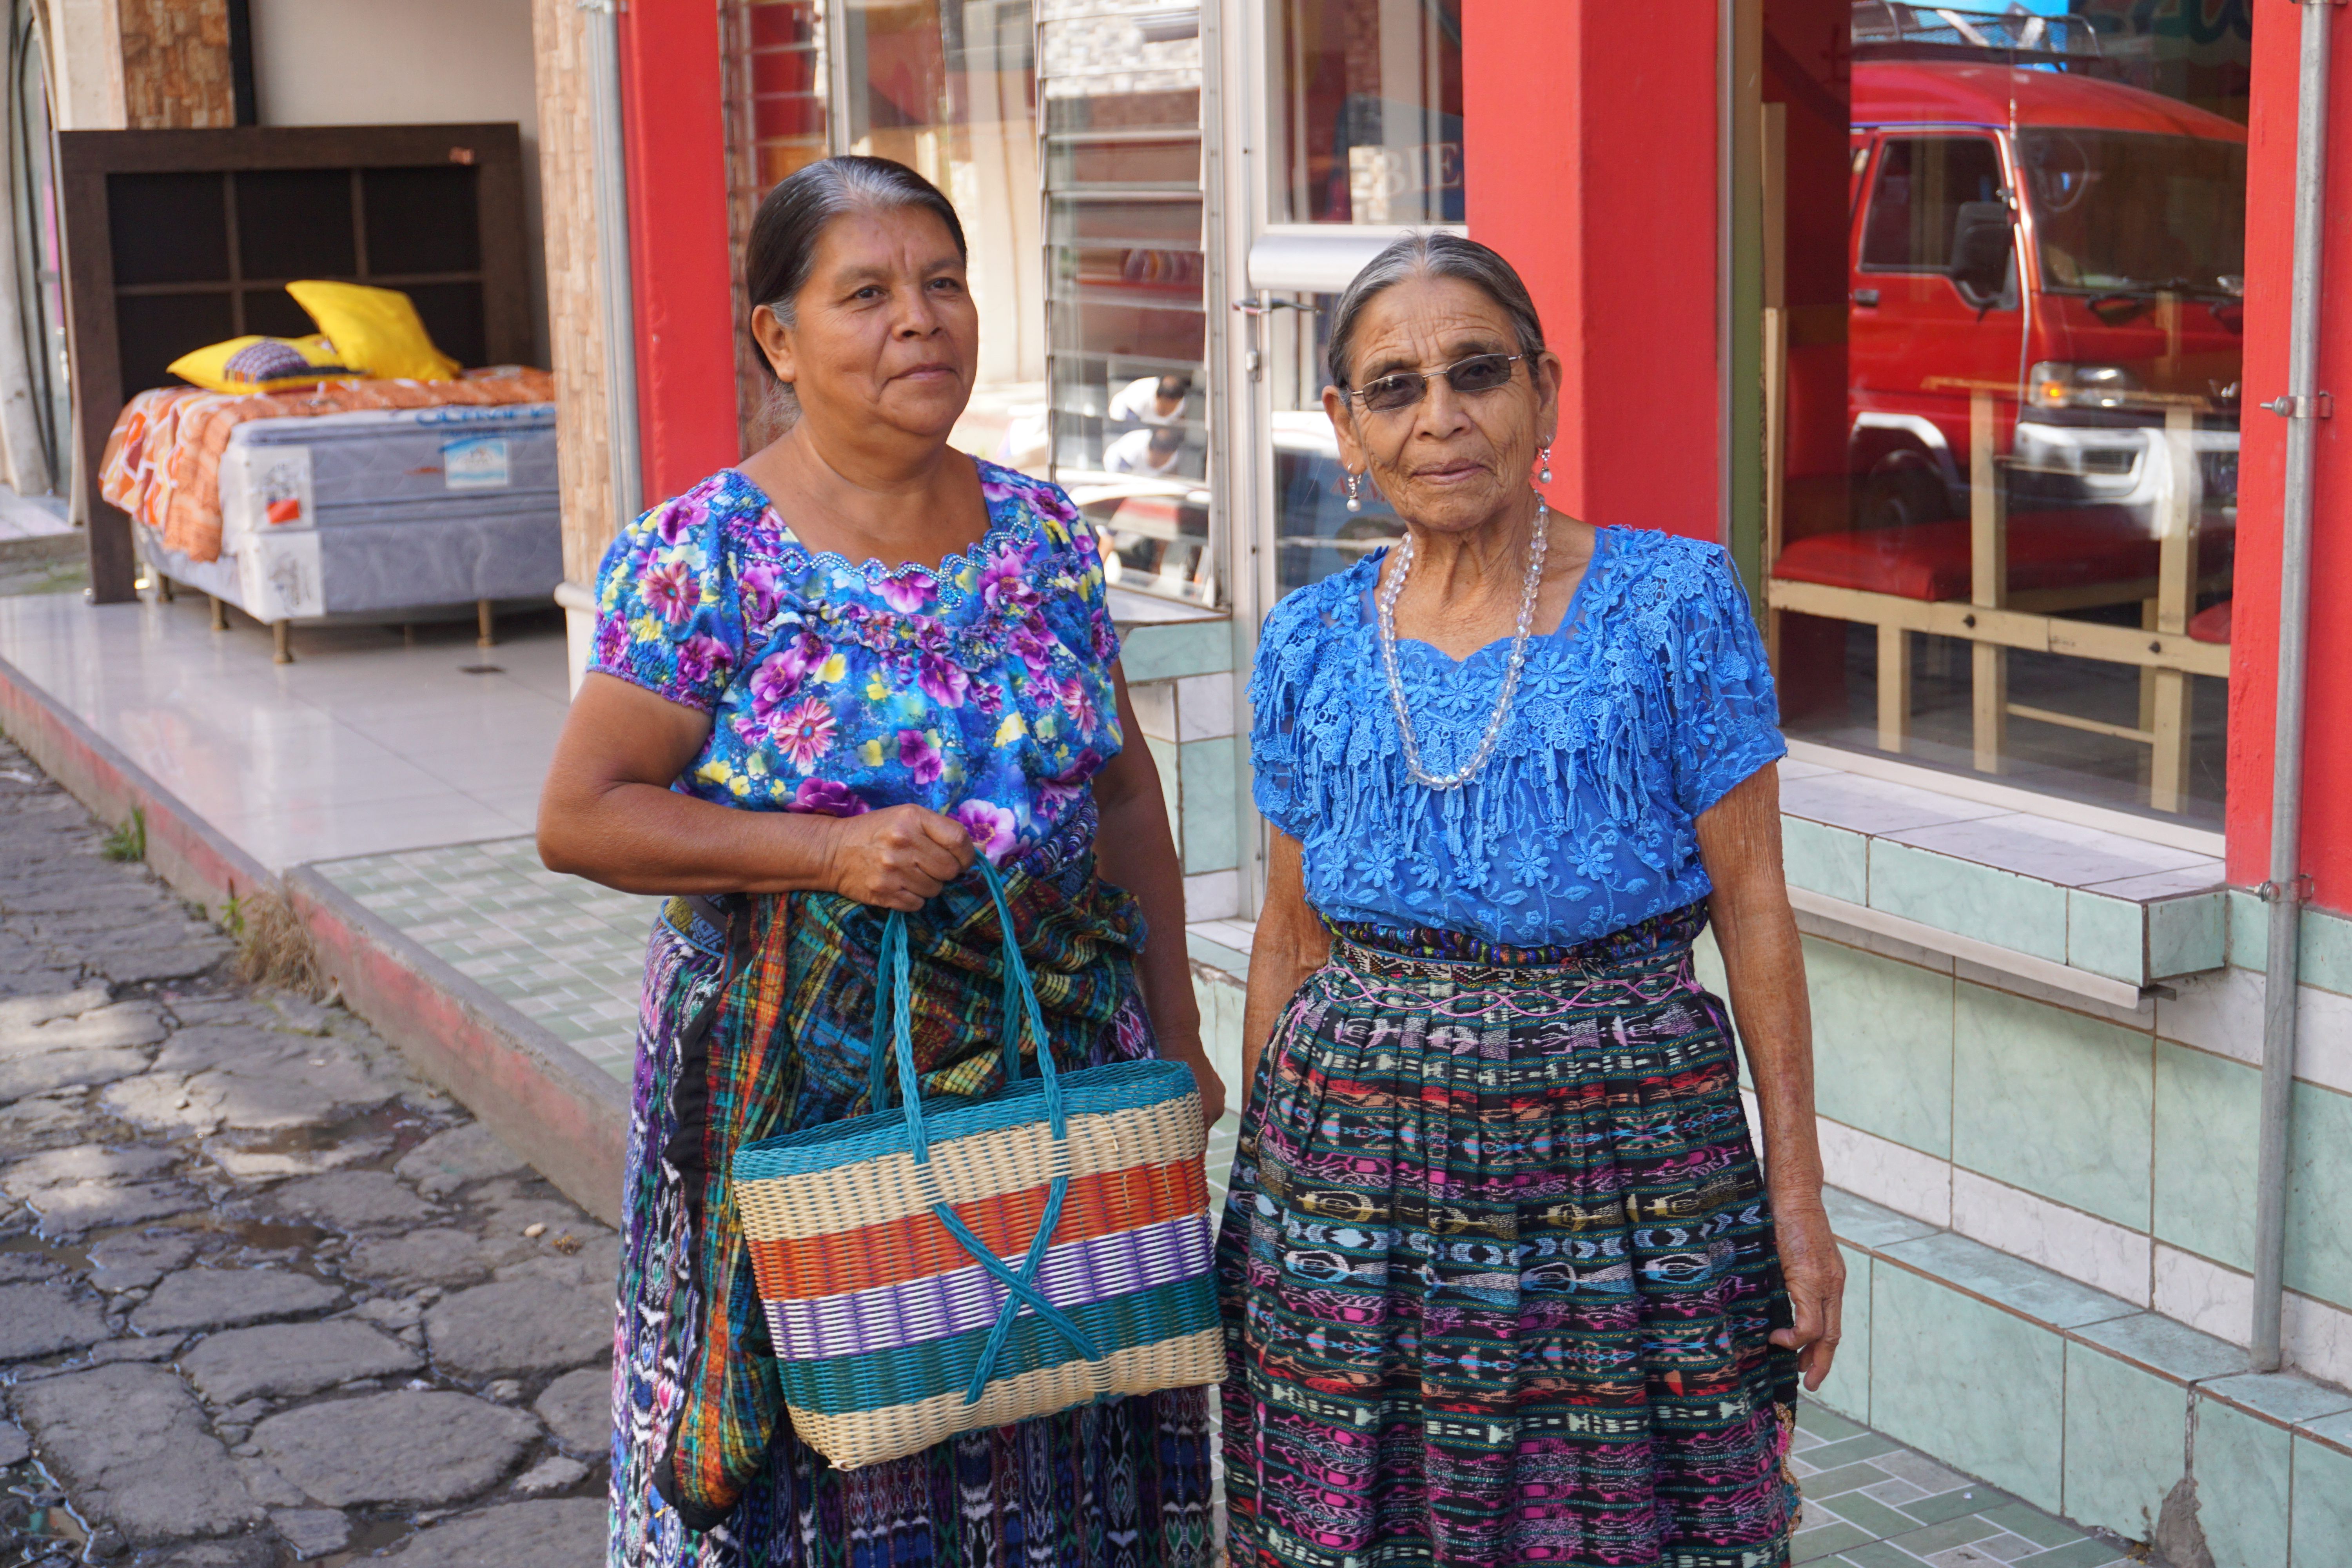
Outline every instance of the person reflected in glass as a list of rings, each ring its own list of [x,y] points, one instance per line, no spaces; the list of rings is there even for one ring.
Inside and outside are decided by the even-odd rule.
[[[652,927],[636,1058],[621,1234],[613,1568],[762,1568],[1034,1562],[1069,1568],[1205,1568],[1210,1500],[1207,1392],[1192,1388],[1088,1405],[848,1472],[833,1468],[791,1430],[727,1173],[744,1142],[866,1113],[879,944],[887,910],[906,911],[915,963],[920,1093],[985,1094],[1002,1084],[999,920],[975,859],[998,866],[1058,1065],[1068,1070],[1161,1054],[1192,1065],[1212,1121],[1223,1093],[1203,1056],[1184,944],[1182,880],[1159,780],[1126,692],[1097,537],[1060,488],[956,452],[947,441],[972,391],[979,337],[961,224],[944,195],[902,164],[853,156],[812,163],[771,190],[753,218],[744,266],[755,344],[777,380],[786,434],[623,529],[599,572],[594,648],[544,786],[538,840],[548,868],[668,900]]]
[[[1128,432],[1111,444],[1105,455],[1105,470],[1113,474],[1173,479],[1182,477],[1186,437],[1181,427],[1155,426]]]
[[[1229,1358],[1222,1439],[1234,1568],[1319,1568],[1348,1562],[1681,1565],[1784,1564],[1799,1499],[1786,1465],[1800,1382],[1817,1387],[1836,1353],[1843,1270],[1824,1215],[1803,962],[1780,865],[1775,693],[1748,598],[1720,546],[1647,527],[1594,527],[1551,510],[1530,478],[1548,479],[1562,372],[1523,282],[1496,252],[1438,233],[1399,239],[1363,269],[1334,310],[1325,400],[1352,495],[1377,484],[1406,537],[1280,602],[1264,626],[1250,689],[1255,802],[1273,828],[1268,879],[1250,962],[1244,1042],[1247,1101],[1218,1249]],[[1712,924],[1730,1006],[1699,983],[1693,945]],[[1763,1125],[1760,1162],[1743,1115],[1734,1018]]]
[[[1115,424],[1125,426],[1166,426],[1181,423],[1192,384],[1189,376],[1172,374],[1157,377],[1144,377],[1130,382],[1111,397],[1108,405],[1108,416]]]

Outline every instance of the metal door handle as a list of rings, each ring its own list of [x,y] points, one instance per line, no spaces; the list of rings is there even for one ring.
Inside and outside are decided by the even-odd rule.
[[[1855,305],[1866,308],[1877,308],[1881,301],[1881,291],[1876,289],[1861,289],[1853,291],[1853,300]]]

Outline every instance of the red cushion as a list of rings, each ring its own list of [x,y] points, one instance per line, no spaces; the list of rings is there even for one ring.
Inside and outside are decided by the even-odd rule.
[[[1778,579],[1880,593],[1923,601],[1967,600],[1971,594],[1969,521],[1956,520],[1827,533],[1790,542],[1771,573]],[[2158,544],[2135,512],[2116,506],[2012,514],[2008,520],[2009,589],[2011,593],[2080,587],[2156,576],[2158,569]],[[2207,520],[2200,534],[2201,567],[2212,572],[2227,563],[2234,520],[2216,515]]]
[[[2190,621],[2188,629],[2191,639],[2208,643],[2227,645],[2231,641],[2233,599],[2225,599],[2196,615]]]

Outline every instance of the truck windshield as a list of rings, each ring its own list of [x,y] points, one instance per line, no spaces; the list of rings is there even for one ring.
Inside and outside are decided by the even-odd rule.
[[[2023,129],[2016,139],[2033,205],[2046,287],[2070,291],[2235,294],[2242,292],[2246,155],[2242,144],[2200,138],[2079,129]]]

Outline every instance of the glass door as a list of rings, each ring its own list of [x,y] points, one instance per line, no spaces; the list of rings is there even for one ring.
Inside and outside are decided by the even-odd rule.
[[[1207,383],[1209,258],[1202,122],[1205,63],[1199,6],[1093,0],[1040,0],[1037,78],[1042,97],[1046,272],[1050,315],[1046,430],[1051,474],[1107,535],[1108,576],[1115,585],[1216,608],[1225,601],[1212,533]]]

